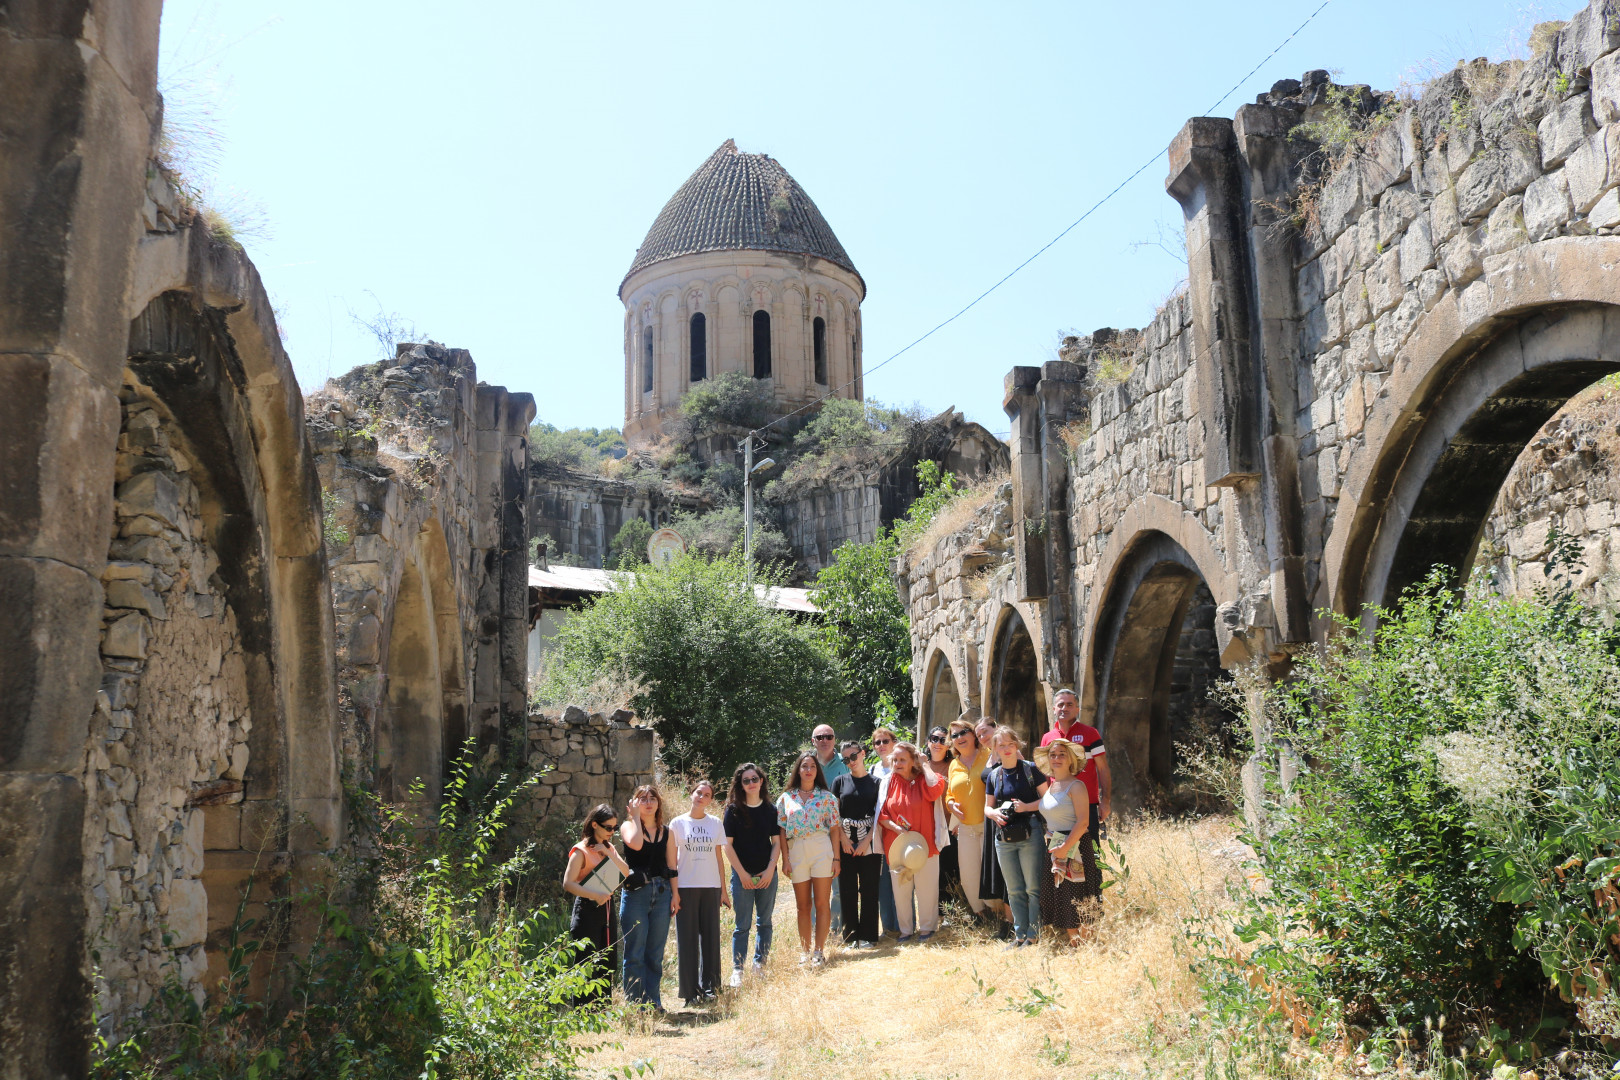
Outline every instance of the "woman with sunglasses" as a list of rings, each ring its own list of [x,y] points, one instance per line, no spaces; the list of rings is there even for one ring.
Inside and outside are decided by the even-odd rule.
[[[669,847],[669,866],[673,891],[672,908],[676,921],[680,997],[688,1007],[717,995],[720,977],[720,906],[732,906],[724,871],[722,822],[706,812],[713,798],[713,785],[708,779],[699,779],[692,788],[689,812],[674,819],[668,826],[674,842]]]
[[[806,751],[797,757],[790,772],[789,787],[777,800],[778,818],[786,844],[781,850],[781,870],[793,883],[801,948],[800,962],[819,967],[825,963],[824,948],[830,925],[830,904],[832,881],[841,869],[838,837],[841,832],[837,800],[828,792],[819,760],[814,752]]]
[[[578,955],[581,961],[589,960],[593,978],[603,981],[582,1000],[598,1000],[610,991],[615,963],[612,947],[617,942],[612,907],[612,889],[593,876],[602,863],[611,860],[623,876],[630,870],[611,843],[614,830],[618,827],[617,816],[610,804],[599,804],[586,819],[579,842],[571,846],[563,880],[564,890],[574,897],[570,923],[570,936],[585,944]]]
[[[733,970],[729,982],[732,987],[741,985],[752,921],[756,939],[752,967],[755,974],[762,970],[772,941],[774,907],[777,896],[776,862],[781,841],[777,810],[770,800],[765,773],[758,765],[749,761],[735,771],[723,815],[725,855],[732,868],[731,887],[734,906],[735,924],[732,936]]]
[[[842,822],[840,888],[844,906],[843,932],[845,944],[854,947],[872,947],[879,939],[878,888],[883,856],[876,851],[874,833],[879,781],[868,772],[865,760],[865,750],[859,742],[849,741],[842,746],[841,755],[850,772],[833,779],[831,791],[838,802]]]
[[[948,842],[940,848],[940,871],[939,896],[945,898],[960,892],[959,849],[956,840],[956,818],[950,814],[946,804]],[[930,765],[938,775],[948,778],[949,770],[955,756],[946,727],[936,726],[928,732],[926,746]]]
[[[951,847],[957,851],[961,886],[968,905],[976,920],[983,921],[986,905],[980,894],[980,887],[985,829],[983,773],[990,765],[988,749],[980,745],[972,721],[959,719],[950,724],[949,735],[953,752],[947,775],[946,809],[950,812],[954,839]]]
[[[653,785],[642,785],[634,791],[620,833],[624,846],[624,859],[630,869],[621,896],[619,915],[621,928],[622,980],[627,1000],[633,1004],[645,1004],[663,1013],[660,991],[664,958],[672,915],[672,895],[668,879],[669,832],[664,823],[661,797]]]
[[[872,744],[877,762],[869,767],[869,774],[880,783],[890,774],[888,759],[897,741],[897,733],[885,727],[878,727],[873,731]],[[879,879],[879,908],[882,932],[899,935],[899,925],[892,887],[888,873],[880,870]]]
[[[880,830],[885,861],[896,839],[909,831],[921,835],[928,854],[921,870],[889,869],[900,927],[899,943],[915,940],[920,944],[929,940],[937,929],[939,918],[939,849],[948,837],[941,800],[946,789],[946,778],[935,772],[920,750],[909,742],[899,742],[891,754],[891,774],[880,785],[877,824]]]

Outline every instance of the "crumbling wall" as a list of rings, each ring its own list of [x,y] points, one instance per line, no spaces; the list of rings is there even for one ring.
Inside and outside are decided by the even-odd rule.
[[[486,746],[499,740],[503,731],[521,731],[527,653],[511,656],[514,625],[526,631],[527,599],[524,553],[524,480],[528,472],[526,432],[533,415],[532,398],[479,384],[470,353],[433,344],[400,345],[394,363],[365,365],[330,383],[310,399],[307,422],[323,487],[340,660],[339,681],[345,755],[362,780],[401,800],[419,777],[428,802],[437,797],[444,764],[470,735]],[[522,576],[513,588],[513,560]]]
[[[190,475],[195,463],[168,438],[173,424],[133,387],[125,386],[117,458],[116,532],[103,575],[106,605],[101,651],[104,674],[88,742],[85,785],[93,795],[84,818],[86,905],[93,949],[100,958],[98,1014],[126,1019],[171,980],[200,995],[209,964],[203,943],[226,920],[211,910],[204,851],[209,837],[203,806],[216,806],[220,814],[240,815],[253,721],[240,631],[216,574],[219,559],[207,541],[200,494]],[[218,895],[216,905],[234,915],[235,902]],[[239,829],[229,847],[241,848]]]
[[[639,518],[658,528],[667,522],[671,513],[682,506],[659,492],[618,480],[536,468],[531,469],[528,493],[528,517],[532,537],[549,539],[548,557],[554,561],[571,558],[581,565],[600,569],[609,565],[611,542],[626,522]]]
[[[523,812],[535,823],[554,817],[573,823],[583,818],[598,803],[607,802],[623,813],[636,787],[653,782],[656,745],[654,730],[637,722],[633,714],[623,709],[610,714],[590,713],[572,705],[555,714],[530,712],[527,725],[527,763],[532,770],[548,770],[532,791]]]

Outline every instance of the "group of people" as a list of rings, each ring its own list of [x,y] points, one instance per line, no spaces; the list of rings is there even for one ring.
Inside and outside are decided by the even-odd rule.
[[[694,783],[686,812],[669,820],[656,787],[637,788],[622,819],[607,803],[594,808],[569,854],[563,887],[575,897],[570,930],[610,973],[617,965],[627,1000],[663,1011],[660,988],[670,922],[676,925],[679,995],[688,1006],[717,995],[720,984],[720,907],[734,909],[731,986],[741,985],[746,969],[761,970],[770,952],[779,880],[793,884],[802,965],[821,967],[829,934],[840,931],[846,948],[871,948],[892,932],[901,944],[928,942],[939,929],[941,886],[960,892],[975,920],[998,929],[1014,949],[1037,944],[1042,926],[1059,929],[1070,945],[1084,940],[1101,911],[1102,882],[1096,854],[1111,801],[1111,780],[1100,732],[1078,721],[1079,706],[1072,690],[1054,694],[1051,726],[1030,758],[1018,733],[990,718],[960,719],[929,731],[925,749],[880,726],[867,747],[857,740],[838,744],[832,727],[819,725],[787,775],[786,789],[773,799],[766,771],[753,761],[737,767],[718,817],[713,811],[715,788],[707,778]]]

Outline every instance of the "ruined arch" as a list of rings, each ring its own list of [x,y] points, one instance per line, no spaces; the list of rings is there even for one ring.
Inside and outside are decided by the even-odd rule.
[[[964,701],[961,684],[946,650],[935,647],[926,666],[921,698],[921,706],[918,712],[919,736],[935,725],[947,725],[961,713]]]
[[[1117,787],[1126,787],[1128,779],[1169,788],[1175,782],[1175,743],[1186,739],[1186,731],[1221,667],[1215,635],[1216,596],[1196,558],[1164,531],[1150,530],[1135,533],[1112,568],[1090,637],[1085,674],[1093,724],[1102,731],[1110,749]],[[1124,776],[1127,761],[1132,778]]]
[[[1620,260],[1620,241],[1588,237],[1542,241],[1492,263],[1485,277],[1468,288],[1460,300],[1448,293],[1420,322],[1393,363],[1390,375],[1366,421],[1365,440],[1345,469],[1339,512],[1324,551],[1325,598],[1334,611],[1354,615],[1390,601],[1437,562],[1463,572],[1473,558],[1483,519],[1514,460],[1542,423],[1578,390],[1620,367],[1620,309],[1607,302],[1613,265]]]
[[[1030,745],[1036,744],[1048,725],[1049,709],[1041,654],[1035,643],[1040,630],[1027,621],[1019,605],[1005,604],[995,620],[990,640],[990,659],[985,671],[986,689],[983,699],[987,704],[986,714],[995,717],[998,723],[1011,727]]]

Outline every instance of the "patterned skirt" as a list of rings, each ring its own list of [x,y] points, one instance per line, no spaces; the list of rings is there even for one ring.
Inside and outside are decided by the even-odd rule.
[[[1096,856],[1100,831],[1096,809],[1094,805],[1089,828],[1075,848],[1085,870],[1084,881],[1054,881],[1048,862],[1042,869],[1040,892],[1041,925],[1067,930],[1095,922],[1101,915],[1102,873]]]

